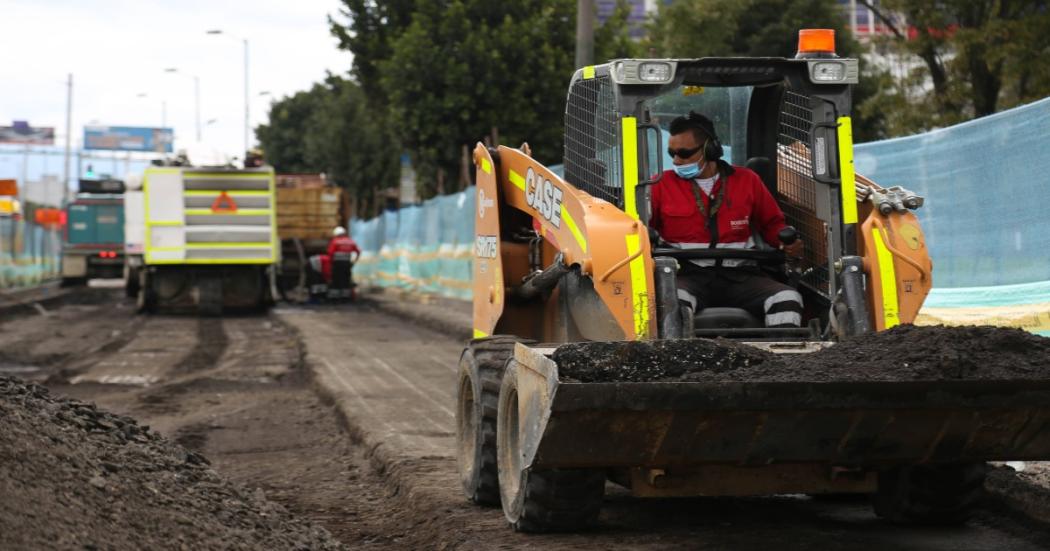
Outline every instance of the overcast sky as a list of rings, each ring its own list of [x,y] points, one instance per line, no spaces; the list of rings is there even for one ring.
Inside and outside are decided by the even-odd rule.
[[[324,77],[326,70],[343,75],[351,65],[351,54],[336,49],[336,40],[328,31],[327,15],[339,16],[340,0],[0,0],[0,125],[11,125],[13,120],[25,120],[34,126],[54,126],[58,135],[56,145],[64,144],[67,75],[73,73],[73,145],[81,142],[84,124],[160,127],[166,103],[166,125],[174,128],[177,148],[189,147],[195,139],[194,88],[192,74],[200,77],[200,122],[216,121],[202,129],[203,142],[229,155],[240,156],[243,151],[244,107],[244,38],[249,42],[249,84],[252,127],[265,121],[270,101],[306,88]],[[208,29],[221,29],[230,36],[206,35]],[[182,74],[164,73],[171,66]]]

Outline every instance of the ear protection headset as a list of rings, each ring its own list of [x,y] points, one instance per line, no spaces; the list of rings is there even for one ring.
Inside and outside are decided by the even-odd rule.
[[[705,161],[717,161],[723,157],[723,148],[721,143],[715,132],[713,122],[702,114],[690,111],[687,117],[690,126],[699,130],[708,137],[704,145],[703,155]]]

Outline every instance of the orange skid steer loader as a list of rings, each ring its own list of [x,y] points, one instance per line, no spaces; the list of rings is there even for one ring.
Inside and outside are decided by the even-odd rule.
[[[478,504],[500,505],[513,528],[524,531],[575,530],[597,519],[607,480],[626,486],[636,496],[755,495],[786,493],[872,493],[877,514],[895,521],[959,522],[981,493],[985,460],[1050,458],[1050,392],[1050,381],[870,380],[584,381],[562,375],[557,356],[580,345],[620,349],[627,364],[631,343],[670,343],[678,353],[744,343],[778,355],[797,357],[914,320],[932,284],[932,266],[914,210],[923,199],[901,188],[885,189],[852,172],[851,87],[858,75],[857,61],[825,52],[802,52],[795,58],[625,59],[577,70],[570,83],[565,114],[564,178],[532,159],[527,148],[476,146],[477,190],[473,285],[474,338],[461,355],[457,401],[458,468],[466,495]],[[663,151],[668,122],[693,110],[713,119],[728,161],[755,169],[807,246],[803,260],[791,263],[776,249],[679,249],[652,242],[648,231],[650,187],[670,164]],[[754,260],[795,287],[805,300],[802,328],[765,328],[742,309],[710,308],[694,312],[678,305],[675,280],[679,263],[698,258]],[[656,359],[672,367],[683,353]]]

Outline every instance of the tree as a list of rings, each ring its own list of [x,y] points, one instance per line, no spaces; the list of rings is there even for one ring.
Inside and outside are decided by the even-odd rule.
[[[364,212],[368,212],[376,188],[385,187],[398,180],[398,165],[399,149],[394,142],[389,127],[371,113],[363,90],[355,82],[329,74],[323,83],[315,84],[309,91],[297,93],[274,103],[271,108],[269,122],[257,128],[257,135],[267,160],[278,173],[311,172],[324,172],[330,181],[347,190]]]
[[[614,59],[623,58],[643,57],[641,44],[630,36],[629,17],[633,6],[626,0],[618,0],[613,12],[594,32],[595,61],[600,64]]]
[[[303,137],[307,160],[311,166],[318,166],[328,175],[328,179],[347,190],[363,212],[370,212],[369,203],[374,199],[374,189],[388,186],[399,180],[399,150],[387,125],[372,115],[362,88],[352,81],[330,74],[324,82],[326,92],[307,120],[309,131]]]
[[[836,49],[839,56],[860,58],[861,48],[846,27],[846,21],[840,6],[833,0],[677,0],[670,4],[662,5],[649,26],[649,34],[645,44],[651,55],[659,57],[727,57],[736,56],[759,57],[794,57],[797,49],[798,30],[805,28],[828,28],[836,30]],[[863,109],[865,103],[885,81],[885,76],[867,66],[861,57],[862,78],[854,90],[854,137],[860,142],[884,136],[884,127],[880,111]]]
[[[889,113],[893,133],[907,133],[921,131],[995,113],[1002,108],[1018,105],[1050,94],[1050,67],[1043,61],[1050,50],[1050,4],[1044,0],[886,0],[877,4],[868,0],[859,2],[871,9],[892,34],[879,45],[889,52],[922,60],[906,76],[885,89],[876,102]],[[913,106],[919,102],[933,106],[917,114]]]
[[[323,86],[315,84],[310,90],[296,93],[271,104],[268,122],[257,127],[255,133],[268,162],[280,173],[319,172],[319,166],[309,161],[303,137],[310,133],[309,121],[312,114],[322,102],[327,90]]]
[[[389,58],[393,42],[409,25],[416,7],[416,0],[341,0],[345,7],[340,13],[346,21],[340,21],[332,17],[328,18],[330,31],[339,41],[339,49],[349,51],[353,56],[353,65],[351,73],[370,99],[380,98],[383,92],[381,82],[380,64]]]
[[[462,149],[497,133],[502,143],[516,145],[528,140],[536,157],[544,162],[559,162],[562,154],[562,128],[567,85],[572,72],[575,2],[571,0],[524,0],[517,2],[492,2],[485,0],[447,0],[438,2],[420,1],[408,27],[392,43],[392,57],[379,63],[385,93],[390,103],[393,126],[406,150],[411,153],[425,196],[445,190],[444,183],[454,179],[460,168]]]

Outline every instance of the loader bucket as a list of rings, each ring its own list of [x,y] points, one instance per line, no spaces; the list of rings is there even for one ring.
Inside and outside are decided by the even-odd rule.
[[[525,469],[568,468],[692,468],[717,465],[743,467],[785,464],[816,464],[877,470],[907,464],[1050,459],[1050,380],[1000,381],[901,381],[769,382],[642,382],[586,383],[560,382],[551,348],[532,348],[518,344],[513,358],[518,364],[518,402],[522,464]]]

